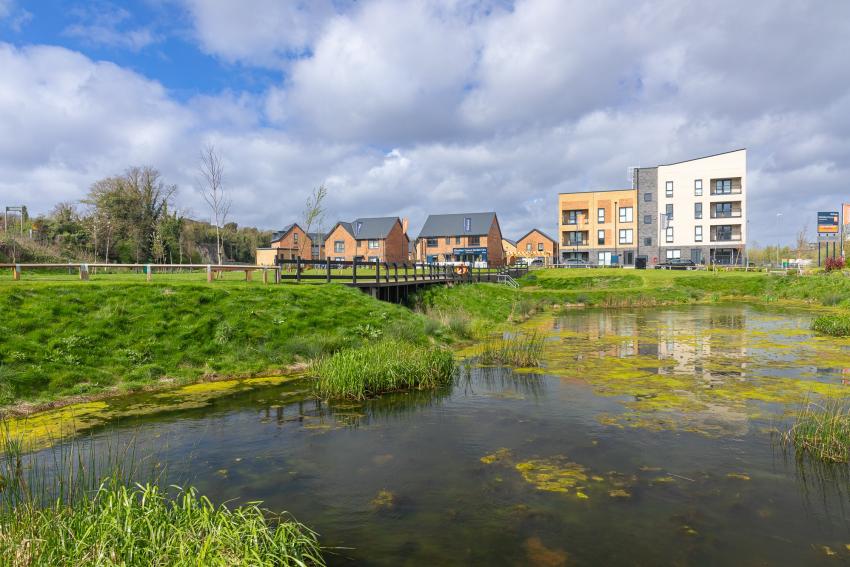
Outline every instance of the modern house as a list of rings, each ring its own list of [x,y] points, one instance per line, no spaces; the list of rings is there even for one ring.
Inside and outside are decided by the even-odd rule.
[[[409,238],[407,234],[407,219],[403,220],[397,217],[379,217],[377,218],[358,218],[351,222],[338,222],[326,236],[324,242],[325,256],[336,261],[352,261],[393,262],[402,263],[408,261]]]
[[[256,265],[275,265],[277,259],[294,259],[299,257],[306,258],[310,257],[314,246],[311,237],[296,223],[292,223],[282,230],[273,233],[269,247],[260,248],[256,249]]]
[[[637,192],[634,188],[613,190],[566,193],[560,193],[558,198],[560,216],[559,223],[561,260],[576,259],[596,265],[634,265],[636,253],[637,227]]]
[[[490,266],[501,266],[505,264],[505,254],[500,226],[495,212],[486,212],[482,213],[468,213],[429,215],[417,239],[417,258],[428,263],[462,262],[466,263],[485,262]]]
[[[325,248],[324,246],[326,234],[322,232],[311,232],[307,234],[311,241],[311,258],[314,260],[323,260],[325,257]]]
[[[502,237],[502,242],[504,253],[505,260],[506,264],[512,264],[515,260],[517,256],[517,241]]]
[[[547,266],[555,263],[558,259],[558,252],[559,248],[557,240],[552,238],[535,227],[516,242],[516,256],[530,260],[541,259]]]
[[[660,166],[634,169],[633,177],[634,187],[637,193],[639,226],[636,253],[650,265],[670,259],[683,258],[699,263],[736,264],[743,260],[747,234],[747,177],[746,148]]]

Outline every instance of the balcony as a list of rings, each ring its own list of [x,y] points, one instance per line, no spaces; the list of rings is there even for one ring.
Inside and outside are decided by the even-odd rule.
[[[590,245],[589,240],[589,235],[588,231],[564,231],[562,234],[562,246],[566,248],[575,248],[586,247]]]
[[[716,179],[710,179],[710,196],[717,196],[738,195],[742,193],[742,186],[741,177],[736,178]]]
[[[710,232],[710,242],[741,242],[742,238],[741,225],[718,225],[716,226],[712,226]]]
[[[574,226],[579,225],[585,225],[589,224],[589,209],[568,209],[566,210],[562,210],[562,215],[561,224],[564,225]]]
[[[712,209],[710,217],[712,219],[739,218],[743,217],[742,216],[742,212],[740,210],[724,211],[719,211]]]

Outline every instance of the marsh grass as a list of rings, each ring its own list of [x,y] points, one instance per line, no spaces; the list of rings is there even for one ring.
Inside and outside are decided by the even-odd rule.
[[[301,566],[324,565],[316,534],[287,516],[270,514],[255,503],[233,508],[215,504],[192,489],[165,485],[164,475],[145,472],[145,459],[139,459],[135,452],[135,441],[96,443],[75,440],[35,454],[31,453],[22,438],[11,436],[9,427],[3,422],[0,442],[0,564],[15,566],[44,565],[268,565]],[[139,484],[131,480],[144,475],[153,480]]]
[[[829,314],[816,317],[812,323],[812,330],[824,334],[834,336],[850,336],[850,315],[846,314]]]
[[[315,388],[318,395],[325,398],[365,399],[382,393],[410,389],[431,389],[450,382],[454,372],[454,360],[451,352],[438,347],[414,344],[394,339],[387,339],[366,344],[358,348],[344,349],[313,364],[312,371],[316,377]]]
[[[850,398],[828,398],[818,402],[808,401],[801,407],[791,428],[782,435],[782,443],[787,448],[793,447],[798,456],[809,456],[824,462],[843,463],[850,463]]]
[[[505,365],[521,367],[531,367],[539,365],[543,350],[545,337],[533,332],[526,334],[520,334],[488,341],[482,344],[479,353],[479,363],[490,365]]]

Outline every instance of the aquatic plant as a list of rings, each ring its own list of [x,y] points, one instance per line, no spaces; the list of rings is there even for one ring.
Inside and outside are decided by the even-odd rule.
[[[792,427],[782,435],[782,441],[785,446],[794,448],[798,456],[807,455],[826,462],[846,463],[850,462],[850,398],[827,398],[818,402],[809,401],[802,406]]]
[[[522,367],[529,367],[539,365],[542,354],[544,342],[544,336],[532,332],[525,334],[518,334],[510,337],[487,341],[481,347],[479,353],[479,361],[483,364],[501,364]]]
[[[344,349],[313,364],[311,371],[316,377],[315,388],[318,395],[325,398],[341,398],[362,399],[386,392],[410,389],[422,389],[435,388],[450,381],[454,372],[454,359],[450,352],[439,347],[418,345],[396,340],[384,340],[378,342],[368,343],[359,348]]]
[[[819,316],[814,319],[812,323],[812,330],[824,334],[834,336],[850,336],[850,315],[846,314],[829,314]]]

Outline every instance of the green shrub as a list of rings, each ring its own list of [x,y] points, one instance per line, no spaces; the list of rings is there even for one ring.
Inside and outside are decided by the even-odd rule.
[[[439,347],[422,346],[396,340],[385,340],[368,344],[361,347],[344,349],[313,364],[312,370],[316,377],[315,388],[318,395],[325,398],[342,398],[363,399],[386,392],[410,389],[422,389],[433,388],[450,382],[454,371],[454,359],[450,352]]]
[[[830,314],[816,317],[813,321],[812,325],[812,329],[819,333],[835,336],[850,336],[850,315],[846,314]]]

